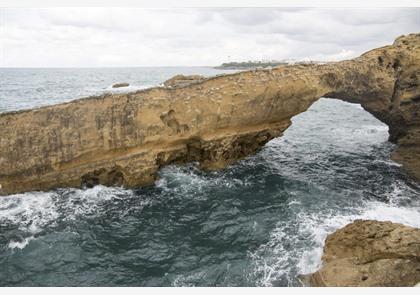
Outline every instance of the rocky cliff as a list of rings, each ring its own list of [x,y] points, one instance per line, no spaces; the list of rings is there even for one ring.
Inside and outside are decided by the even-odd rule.
[[[193,79],[192,83],[171,83],[170,87],[157,87],[126,94],[106,95],[81,99],[67,103],[31,110],[0,114],[0,182],[3,194],[7,194],[35,190],[46,190],[58,187],[76,187],[100,184],[132,187],[153,183],[159,168],[168,164],[198,161],[203,168],[211,169],[224,167],[250,154],[254,153],[270,140],[281,135],[291,123],[292,117],[308,109],[312,103],[321,97],[331,97],[359,103],[369,112],[390,126],[390,140],[398,145],[393,157],[413,175],[420,178],[420,91],[419,87],[420,69],[420,34],[411,34],[397,39],[394,44],[370,51],[355,59],[336,63],[281,66],[273,69],[249,71],[203,79]]]
[[[378,287],[391,286],[414,286],[420,282],[420,229],[410,227],[389,222],[358,220],[331,234],[327,237],[322,258],[323,265],[320,270],[306,277],[310,286],[336,286],[340,287],[353,286],[374,286]]]

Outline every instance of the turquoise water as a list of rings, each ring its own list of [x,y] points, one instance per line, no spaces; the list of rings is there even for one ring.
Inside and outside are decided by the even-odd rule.
[[[324,98],[313,105],[308,111],[293,118],[293,123],[283,137],[272,140],[259,152],[221,171],[208,173],[199,170],[194,162],[185,166],[170,166],[161,170],[159,180],[152,186],[132,190],[99,186],[86,190],[65,188],[47,192],[33,192],[0,198],[0,286],[300,286],[297,275],[314,271],[319,265],[325,236],[353,220],[361,218],[393,221],[420,227],[420,185],[409,178],[397,163],[389,158],[394,146],[387,141],[387,127],[357,105]],[[39,73],[35,69],[21,72],[26,77],[37,76],[37,83],[28,78],[13,82],[18,73],[1,70],[1,75],[11,75],[5,80],[20,86],[2,85],[0,106],[4,111],[69,100],[71,91],[62,85],[79,89],[81,97],[106,91],[113,82],[130,82],[139,87],[156,84],[182,70],[172,68],[166,72],[160,67],[158,76],[146,69],[120,69],[132,77],[131,81],[122,74],[118,77],[106,70],[96,69],[92,75],[89,69],[65,70],[67,74]],[[203,73],[195,68],[189,68],[187,73]],[[57,80],[47,87],[47,82],[53,75]],[[47,90],[38,94],[35,85]],[[77,84],[66,79],[80,80]]]

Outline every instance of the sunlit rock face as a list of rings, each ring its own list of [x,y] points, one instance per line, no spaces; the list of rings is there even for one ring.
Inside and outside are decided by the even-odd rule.
[[[173,83],[169,86],[157,87],[126,94],[106,95],[81,99],[67,103],[30,110],[0,114],[0,181],[2,194],[66,187],[92,186],[98,184],[132,187],[153,183],[159,168],[168,164],[198,161],[203,169],[216,169],[221,168],[257,151],[270,140],[281,135],[291,123],[291,117],[307,110],[313,102],[323,96],[359,103],[369,112],[389,126],[391,140],[398,145],[393,158],[402,163],[411,174],[420,178],[420,92],[418,85],[420,74],[420,33],[399,37],[392,45],[372,50],[353,60],[323,64],[307,64],[284,66],[266,70],[256,70],[179,83]]]
[[[320,270],[306,277],[307,282],[312,286],[334,286],[343,287],[374,286],[379,287],[392,286],[396,287],[413,286],[420,282],[420,229],[415,228],[396,223],[367,220],[357,220],[328,236],[326,240],[322,259],[323,265]]]

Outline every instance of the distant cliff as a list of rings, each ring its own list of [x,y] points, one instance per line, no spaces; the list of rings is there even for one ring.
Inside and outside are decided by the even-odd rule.
[[[319,97],[329,97],[362,104],[364,109],[389,126],[390,140],[398,145],[392,157],[401,163],[413,176],[420,177],[420,33],[399,37],[392,45],[372,50],[353,60],[322,64],[283,65],[272,69],[248,71],[204,79],[183,79],[183,85],[172,81],[170,87],[157,87],[126,94],[106,95],[81,99],[67,103],[30,110],[0,114],[0,182],[3,194],[66,187],[90,186],[98,184],[132,187],[153,183],[160,167],[173,163],[199,162],[204,170],[221,168],[257,151],[270,140],[281,135],[290,126],[292,117],[307,110]]]

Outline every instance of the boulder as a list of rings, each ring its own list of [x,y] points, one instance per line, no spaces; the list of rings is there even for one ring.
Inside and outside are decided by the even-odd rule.
[[[117,83],[113,85],[112,88],[113,88],[128,87],[129,85],[129,83]]]
[[[180,87],[189,85],[195,83],[203,81],[206,79],[204,76],[196,75],[187,75],[189,76],[181,75],[177,75],[167,80],[163,83],[165,87],[175,87],[179,86]]]
[[[420,229],[415,228],[396,223],[367,220],[357,220],[328,236],[325,243],[322,259],[323,266],[316,272],[305,277],[308,284],[312,286],[334,286],[338,287],[357,286],[374,286],[379,287],[392,286],[396,287],[409,286],[414,286],[420,282]]]

